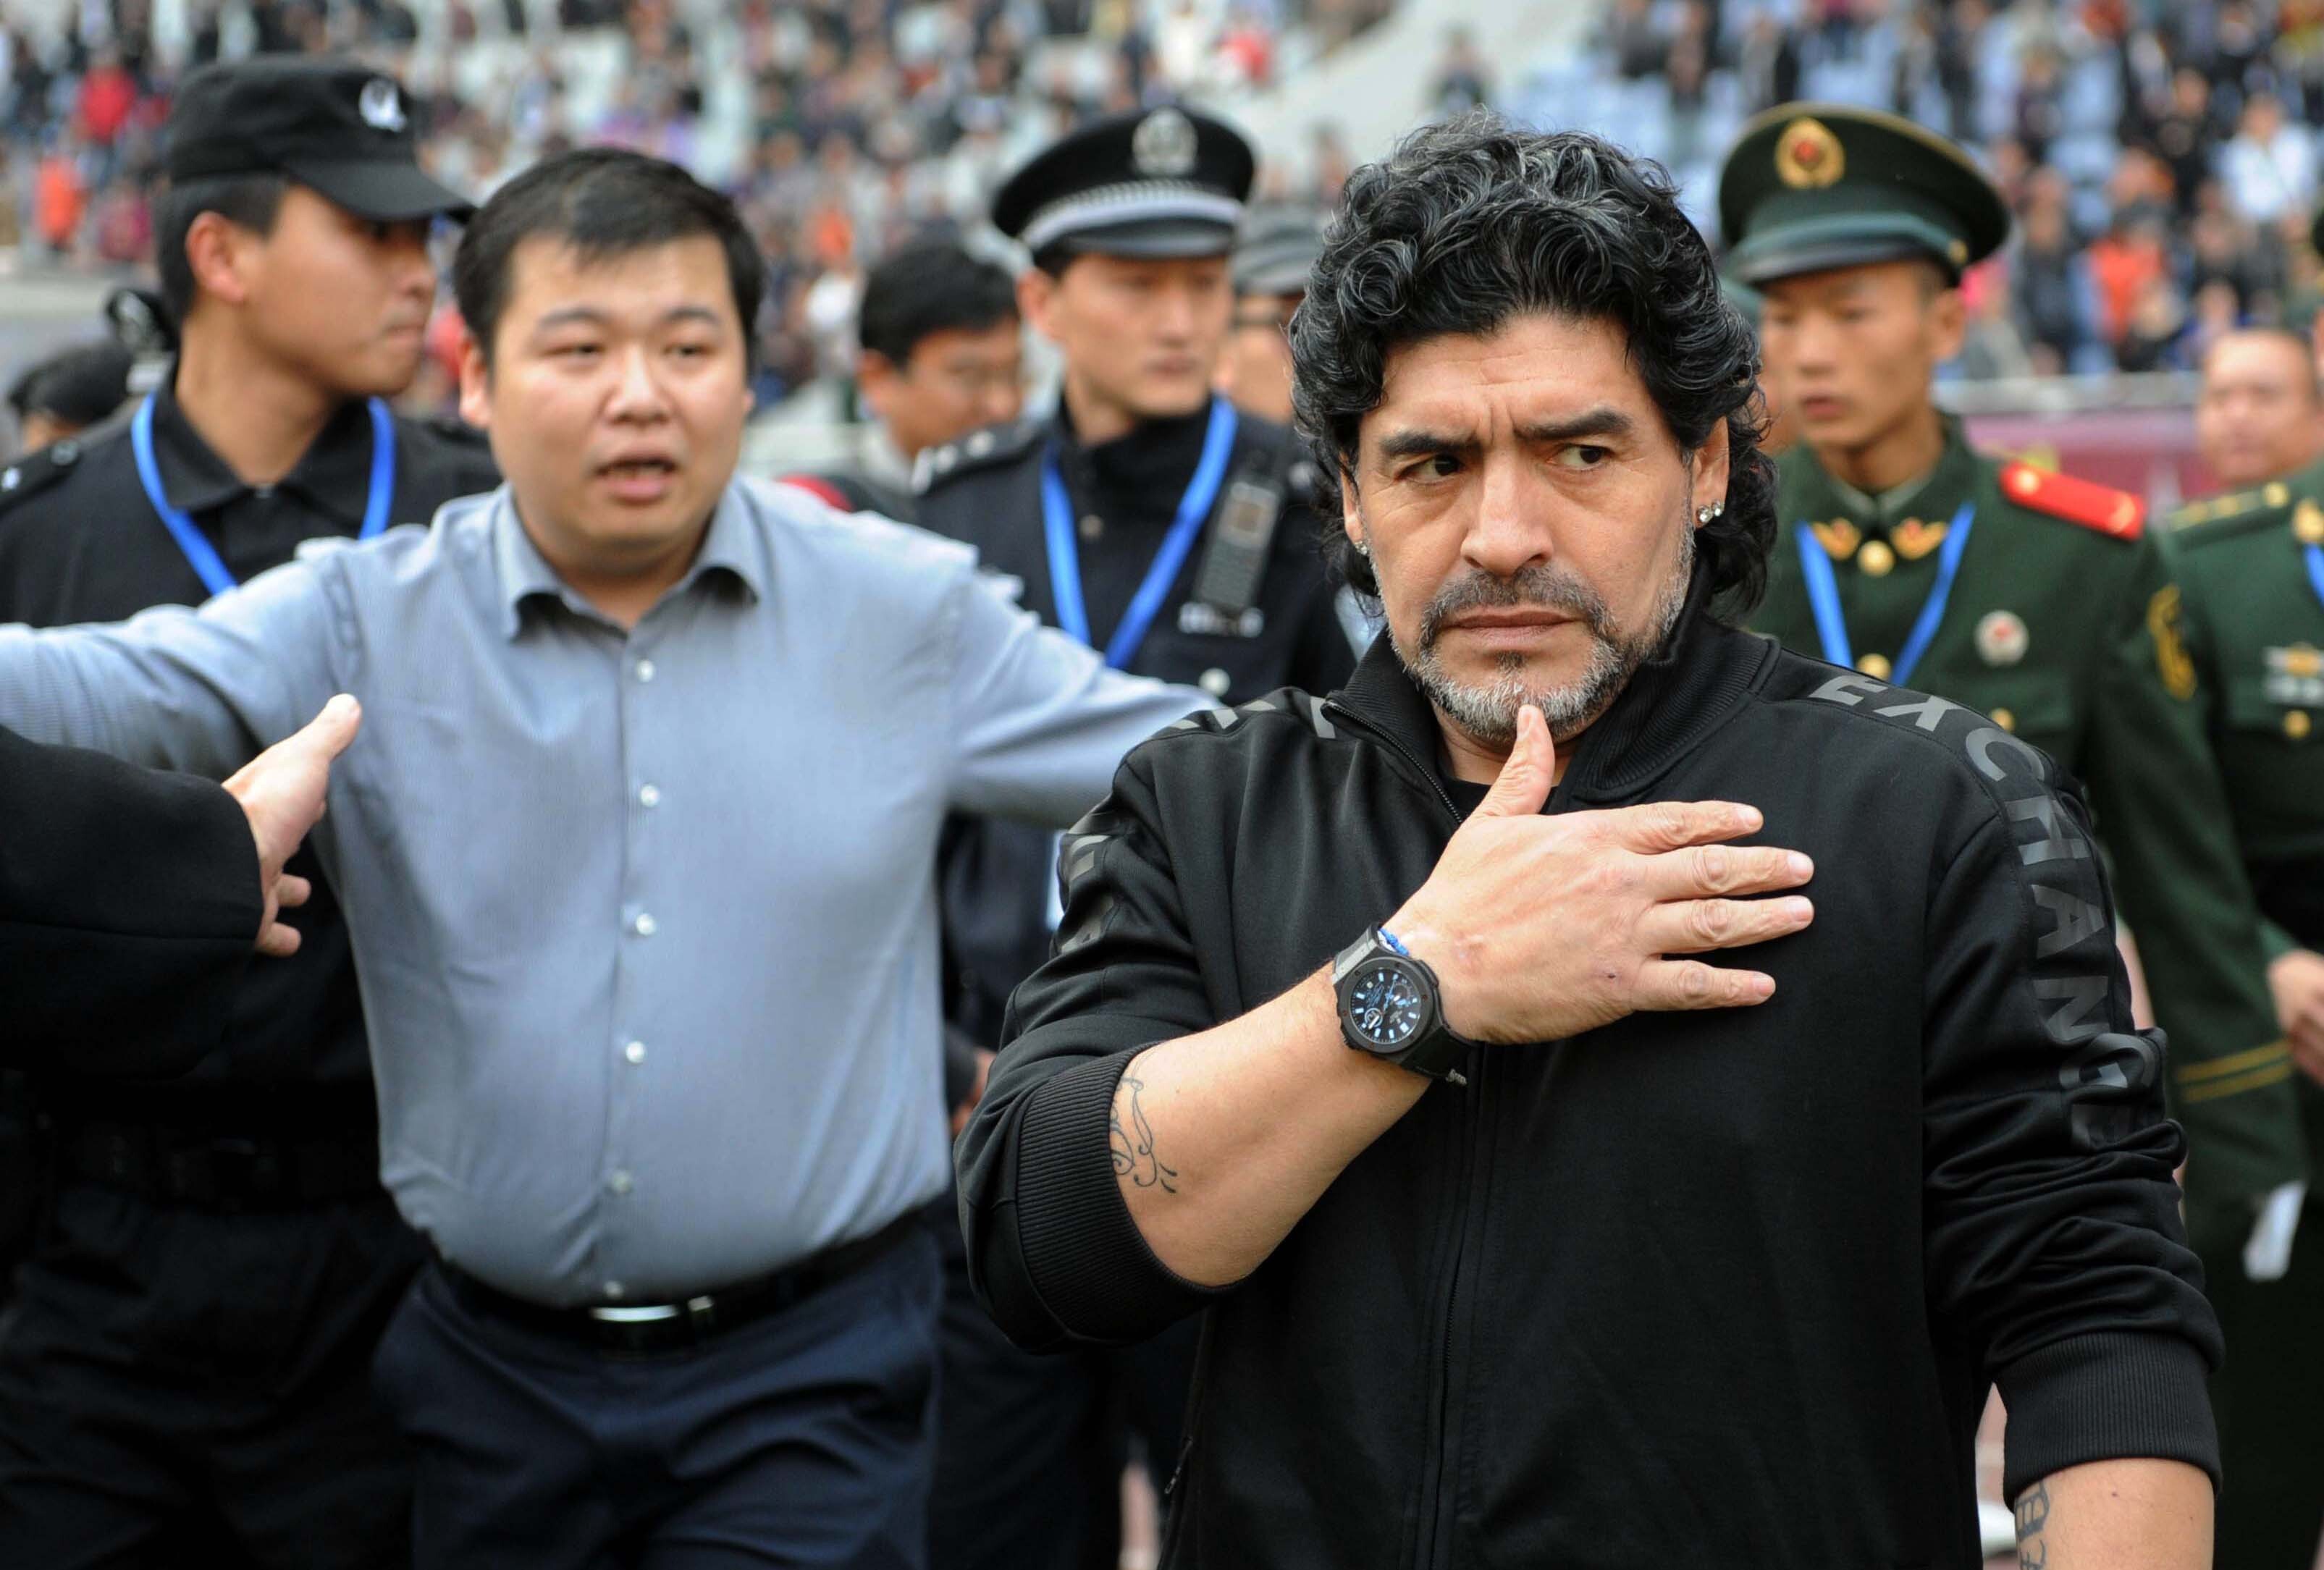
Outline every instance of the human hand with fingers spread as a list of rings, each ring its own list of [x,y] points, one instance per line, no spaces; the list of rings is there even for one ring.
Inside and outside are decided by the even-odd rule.
[[[1750,898],[1802,886],[1813,876],[1811,859],[1795,850],[1727,844],[1762,826],[1757,809],[1729,802],[1660,803],[1610,810],[1541,816],[1555,770],[1554,745],[1537,709],[1521,711],[1516,744],[1490,794],[1448,844],[1429,879],[1385,926],[1438,974],[1447,1025],[1473,1041],[1519,1042],[1563,1039],[1639,1011],[1744,1006],[1764,1001],[1775,990],[1772,978],[1753,969],[1715,966],[1686,956],[1749,946],[1804,929],[1814,917],[1808,897]]]

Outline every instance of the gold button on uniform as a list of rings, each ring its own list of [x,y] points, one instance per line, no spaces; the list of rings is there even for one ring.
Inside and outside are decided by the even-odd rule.
[[[2312,728],[2311,717],[2306,711],[2295,709],[2285,712],[2282,722],[2282,729],[2287,737],[2295,740],[2303,739],[2309,735]]]
[[[1875,577],[1886,576],[1894,567],[1895,564],[1895,553],[1888,545],[1877,538],[1866,542],[1860,548],[1856,558],[1858,567],[1868,575]]]
[[[1997,727],[2006,732],[2014,732],[2015,728],[2015,713],[2007,707],[1997,707],[1990,712],[1989,717]]]
[[[1876,653],[1868,653],[1859,657],[1856,664],[1860,672],[1877,680],[1886,681],[1889,678],[1893,668],[1891,661],[1886,657]]]

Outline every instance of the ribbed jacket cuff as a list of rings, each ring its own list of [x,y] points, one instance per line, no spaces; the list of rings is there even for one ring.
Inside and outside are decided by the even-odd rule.
[[[2012,1501],[2035,1483],[2065,1467],[2111,1459],[2149,1458],[2181,1461],[2202,1468],[2218,1488],[2220,1478],[2219,1449],[2208,1393],[2205,1359],[2192,1345],[2175,1336],[2135,1332],[2100,1332],[2074,1336],[2030,1354],[2000,1373],[1997,1382],[2006,1408],[2005,1497]]]
[[[1088,1061],[1054,1077],[1030,1096],[1022,1114],[1016,1178],[1017,1213],[1025,1268],[1048,1311],[1070,1335],[1110,1343],[1141,1339],[1207,1303],[1217,1293],[1178,1277],[1156,1257],[1137,1227],[1118,1189],[1109,1139],[1111,1107],[1120,1079],[1136,1051]]]

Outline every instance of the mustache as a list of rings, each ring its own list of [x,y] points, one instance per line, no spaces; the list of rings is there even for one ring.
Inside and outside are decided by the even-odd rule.
[[[1425,608],[1417,630],[1418,649],[1425,653],[1434,646],[1447,620],[1475,610],[1529,607],[1553,611],[1584,623],[1600,640],[1616,641],[1620,632],[1602,597],[1584,581],[1556,565],[1532,565],[1506,579],[1478,571],[1443,586]]]

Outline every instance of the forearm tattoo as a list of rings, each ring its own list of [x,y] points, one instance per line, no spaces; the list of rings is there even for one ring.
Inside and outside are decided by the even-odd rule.
[[[2045,1531],[2051,1514],[2051,1500],[2044,1482],[2037,1483],[2019,1498],[2015,1510],[2018,1570],[2041,1570],[2047,1565],[2047,1547]]]
[[[1118,1178],[1127,1177],[1137,1188],[1158,1187],[1167,1193],[1176,1193],[1176,1170],[1162,1162],[1157,1154],[1154,1130],[1142,1110],[1139,1098],[1144,1084],[1134,1076],[1124,1076],[1113,1101],[1110,1116],[1110,1141],[1113,1169]],[[1124,1125],[1124,1106],[1128,1109],[1129,1127]]]

